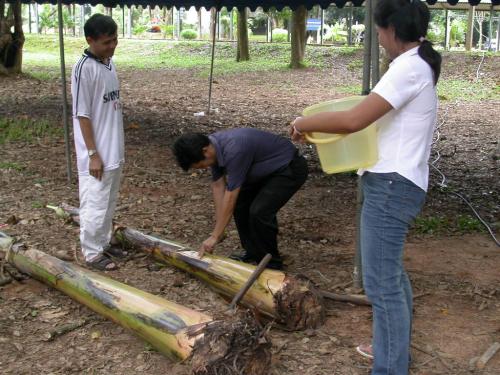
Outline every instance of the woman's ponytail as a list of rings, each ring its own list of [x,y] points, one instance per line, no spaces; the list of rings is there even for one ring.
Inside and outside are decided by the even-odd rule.
[[[418,49],[418,53],[421,58],[428,63],[433,71],[434,79],[434,84],[436,85],[438,81],[440,75],[442,58],[440,53],[435,50],[431,42],[425,39],[421,43],[420,47]]]

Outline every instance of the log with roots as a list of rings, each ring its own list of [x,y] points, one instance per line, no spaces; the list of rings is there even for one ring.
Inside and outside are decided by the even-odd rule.
[[[290,330],[301,330],[318,327],[324,323],[325,315],[325,307],[321,293],[314,286],[311,281],[304,277],[287,275],[281,271],[265,270],[245,295],[241,303],[245,306],[255,309],[269,318],[276,320]],[[255,266],[224,257],[208,254],[200,259],[197,252],[172,241],[164,240],[145,234],[133,229],[119,226],[115,231],[115,236],[123,245],[139,249],[153,256],[160,261],[181,269],[195,276],[208,284],[219,293],[231,299],[238,291],[254,270]],[[66,205],[59,207],[51,207],[60,215],[78,223],[78,209]]]
[[[44,283],[61,291],[96,312],[130,330],[148,342],[160,352],[172,358],[182,360],[192,358],[192,374],[208,375],[217,374],[233,375],[240,374],[262,375],[268,373],[271,360],[270,344],[265,337],[263,330],[253,317],[246,313],[225,316],[219,320],[114,280],[97,273],[92,272],[34,249],[26,250],[21,246],[12,246],[8,236],[0,232],[0,246],[7,261],[21,271]]]

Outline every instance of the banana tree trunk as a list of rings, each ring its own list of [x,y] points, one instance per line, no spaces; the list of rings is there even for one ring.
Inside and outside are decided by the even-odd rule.
[[[291,276],[279,271],[271,270],[265,270],[248,291],[241,302],[245,306],[258,310],[262,314],[279,322],[291,330],[301,330],[318,327],[324,323],[325,313],[325,307],[321,294],[308,279],[302,276]],[[236,294],[255,269],[255,266],[220,256],[208,254],[200,259],[197,252],[175,242],[161,239],[127,227],[118,227],[115,231],[115,236],[123,245],[136,248],[149,254],[163,262],[185,271],[205,282],[222,295],[230,299]],[[55,209],[59,215],[70,217],[72,221],[79,223],[78,209],[70,206],[64,205]]]
[[[4,249],[4,255],[7,261],[21,271],[46,284],[57,289],[96,312],[112,320],[133,332],[148,342],[160,352],[174,359],[183,360],[192,357],[192,369],[194,374],[267,374],[271,358],[269,345],[264,338],[262,343],[261,329],[253,318],[247,316],[229,315],[223,320],[215,320],[211,317],[130,286],[56,258],[37,250],[26,250],[21,246],[13,246],[11,238],[0,232],[0,248]]]

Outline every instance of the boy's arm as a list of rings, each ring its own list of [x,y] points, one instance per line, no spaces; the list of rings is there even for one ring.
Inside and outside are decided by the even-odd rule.
[[[79,116],[78,118],[82,135],[86,146],[89,153],[95,152],[91,155],[89,154],[89,174],[99,180],[103,179],[102,178],[104,166],[101,158],[96,147],[93,130],[92,123],[90,119],[86,117]]]

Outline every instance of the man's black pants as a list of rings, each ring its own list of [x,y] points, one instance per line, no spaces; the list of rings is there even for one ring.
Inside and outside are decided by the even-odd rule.
[[[234,217],[241,243],[247,254],[258,262],[269,252],[273,257],[273,261],[281,261],[278,249],[277,239],[278,231],[277,213],[299,189],[307,179],[308,169],[306,160],[297,153],[288,166],[282,168],[255,184],[244,185],[241,189],[235,206]]]

